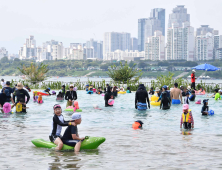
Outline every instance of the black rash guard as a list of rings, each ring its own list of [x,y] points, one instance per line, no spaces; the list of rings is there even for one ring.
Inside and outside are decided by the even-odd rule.
[[[25,102],[25,96],[27,96],[27,99],[26,104],[29,102],[30,96],[28,92],[26,90],[22,89],[20,90],[15,90],[15,92],[13,94],[13,99],[15,102],[15,96],[17,96],[17,103],[21,98],[24,99]]]
[[[136,106],[138,102],[143,103],[148,103],[148,106],[150,106],[149,98],[148,95],[148,91],[147,93],[146,89],[143,84],[140,84],[138,89],[135,95],[135,106]]]
[[[110,107],[114,105],[109,105],[108,102],[109,99],[111,99],[111,97],[113,94],[110,89],[110,85],[109,87],[108,85],[106,93],[104,97],[105,103],[105,107]]]

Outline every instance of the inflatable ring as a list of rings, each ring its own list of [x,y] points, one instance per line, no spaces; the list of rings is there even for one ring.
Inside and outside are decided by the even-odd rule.
[[[43,96],[48,96],[49,94],[43,92],[37,91],[37,95],[41,94]]]
[[[150,101],[156,101],[160,98],[155,96],[155,95],[152,95],[151,99],[150,97]]]
[[[150,101],[152,102],[150,104],[153,106],[160,106],[160,104],[161,102]]]
[[[70,108],[66,108],[65,111],[75,112],[74,111],[74,109]],[[82,109],[76,109],[76,112],[82,112]]]
[[[205,95],[205,91],[201,92],[199,91],[195,91],[195,95]]]
[[[126,94],[126,91],[119,91],[118,94]]]

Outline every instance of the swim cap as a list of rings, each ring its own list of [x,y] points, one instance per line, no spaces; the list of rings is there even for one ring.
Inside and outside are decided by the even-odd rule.
[[[81,118],[81,114],[77,113],[74,113],[72,116],[72,120],[77,120]]]
[[[51,90],[49,87],[47,89]]]

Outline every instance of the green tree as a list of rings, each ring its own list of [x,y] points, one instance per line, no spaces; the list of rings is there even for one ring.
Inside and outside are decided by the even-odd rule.
[[[134,66],[134,62],[131,60],[129,64],[130,67]]]
[[[2,63],[9,63],[8,57],[3,57],[0,61]]]
[[[148,66],[147,65],[145,62],[141,62],[138,64],[138,68],[141,68],[143,69]]]
[[[102,64],[104,65],[100,65],[100,69],[104,70],[108,70],[108,67],[110,67],[106,64]]]
[[[141,70],[138,70],[133,67],[135,66],[130,67],[127,63],[126,61],[124,66],[122,63],[123,62],[120,62],[120,66],[112,65],[110,70],[109,68],[107,73],[114,81],[119,82],[126,83],[130,81],[134,82],[138,82],[140,77],[142,76]],[[133,81],[132,78],[135,77],[135,78]]]
[[[49,66],[42,63],[38,66],[38,65],[32,62],[30,66],[28,67],[23,64],[23,65],[21,64],[22,67],[20,69],[18,66],[18,70],[28,78],[28,82],[29,81],[34,84],[38,82],[44,81],[46,78],[46,74],[49,70],[48,67]]]

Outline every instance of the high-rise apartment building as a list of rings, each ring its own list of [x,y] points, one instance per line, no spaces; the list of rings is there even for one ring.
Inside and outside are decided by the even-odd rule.
[[[161,30],[159,31],[161,31],[163,36],[165,36],[165,9],[161,8],[155,8],[151,10],[150,17],[152,18],[156,18],[160,20],[161,24]]]
[[[154,36],[149,37],[147,38],[147,42],[145,44],[145,59],[152,60],[165,60],[165,37],[163,36],[161,31],[155,31]]]
[[[19,51],[19,55],[20,59],[32,59],[36,60],[37,56],[36,51],[37,50],[36,47],[36,42],[34,38],[34,36],[30,36],[30,37],[26,39],[26,43],[22,46],[24,47],[21,47]]]
[[[167,56],[167,60],[183,60],[194,61],[194,49],[195,45],[194,32],[194,28],[190,26],[190,23],[188,22],[184,22],[181,28],[179,23],[173,23],[171,28],[168,28],[167,35]]]
[[[146,41],[148,37],[153,36],[154,36],[154,32],[156,31],[160,31],[162,30],[161,25],[161,21],[159,19],[155,18],[149,18],[146,20],[145,31],[145,41]]]
[[[210,32],[211,33],[213,34],[214,33],[214,29],[209,27],[209,25],[201,25],[200,29],[199,27],[198,29],[197,27],[196,36],[205,35]]]
[[[2,47],[0,49],[0,59],[4,57],[8,57],[8,50],[7,52],[6,48]]]
[[[52,53],[51,53],[53,60],[58,60],[63,59],[63,50],[64,52],[63,47],[64,49],[63,44],[64,43],[60,42],[56,45],[52,45]]]
[[[220,56],[220,52],[221,51],[217,50],[222,48],[222,35],[214,35],[214,48],[213,59],[220,59],[221,58]]]
[[[148,18],[141,18],[143,19],[138,19],[138,51],[144,51],[145,37],[145,30],[146,20],[148,20]]]
[[[214,42],[214,35],[212,33],[208,32],[208,33],[204,35],[200,35],[196,37],[195,49],[196,59],[197,60],[212,60],[213,58]]]
[[[139,50],[138,49],[138,39],[133,37],[131,39],[131,48],[129,48],[133,51]]]
[[[116,50],[122,50],[120,51],[130,50],[131,47],[130,46],[131,42],[130,44],[131,37],[130,33],[126,33],[110,32],[106,32],[108,33],[104,33],[103,50],[103,58],[106,58],[106,54],[112,52],[114,52]]]
[[[101,42],[94,41],[93,39],[90,39],[90,41],[87,41],[84,45],[84,54],[86,54],[86,58],[94,58],[102,60],[103,58],[103,44],[102,40]]]
[[[190,21],[190,14],[187,14],[187,9],[183,7],[185,6],[183,5],[176,5],[178,6],[171,11],[174,12],[169,15],[168,28],[171,28],[173,23],[178,23],[180,28],[181,27],[182,27],[184,22],[188,21],[189,23]]]

